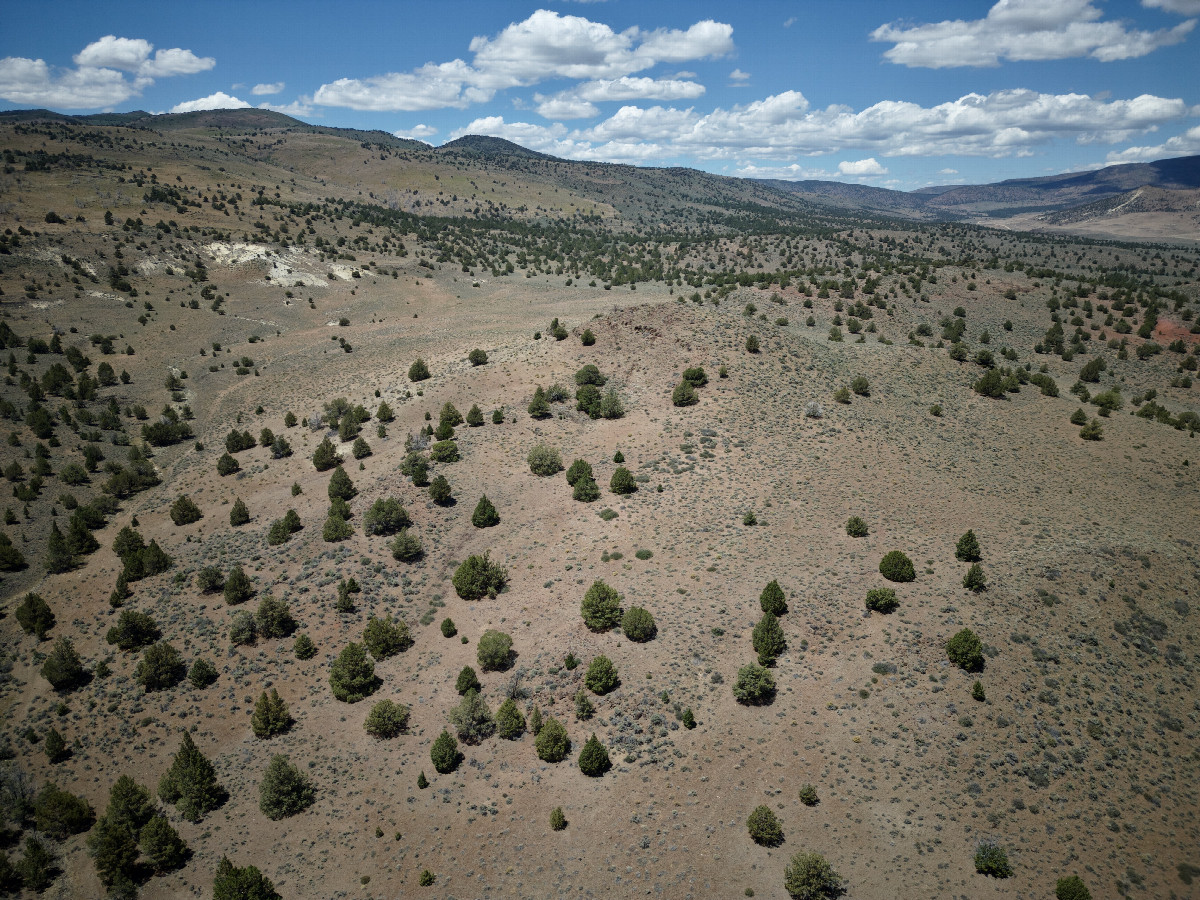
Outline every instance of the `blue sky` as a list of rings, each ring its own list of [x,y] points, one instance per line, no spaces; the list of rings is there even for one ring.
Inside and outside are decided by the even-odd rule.
[[[906,189],[932,184],[991,181],[1200,153],[1200,0],[1009,0],[953,3],[900,0],[713,2],[690,0],[519,3],[494,0],[427,2],[169,2],[6,4],[0,42],[0,109],[45,107],[69,113],[266,106],[318,124],[383,130],[439,144],[466,133],[489,133],[553,155],[647,165],[684,165],[733,176],[836,179]]]

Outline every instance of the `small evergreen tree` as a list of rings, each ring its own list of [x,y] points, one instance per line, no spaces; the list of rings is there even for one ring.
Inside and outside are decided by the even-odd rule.
[[[396,620],[390,614],[385,618],[371,617],[364,631],[363,642],[375,660],[382,660],[406,650],[412,645],[413,641],[407,624],[402,620]]]
[[[400,734],[407,728],[410,712],[408,707],[389,700],[383,700],[374,704],[364,723],[364,727],[367,733],[378,739],[387,739],[392,738]]]
[[[500,564],[491,562],[489,553],[485,552],[483,556],[471,555],[457,568],[452,578],[452,583],[459,597],[465,600],[477,600],[485,596],[495,597],[503,588],[507,580],[507,572]]]
[[[326,471],[340,464],[340,458],[331,440],[326,436],[315,450],[312,458],[314,466],[318,472]]]
[[[363,645],[352,642],[343,649],[331,669],[330,682],[333,693],[337,699],[350,703],[356,703],[373,693],[378,688],[378,680],[375,675],[373,662],[368,657]]]
[[[784,615],[788,610],[785,596],[777,580],[773,580],[766,585],[760,596],[760,606],[764,613],[768,612],[776,616]]]
[[[915,571],[912,561],[902,551],[894,550],[884,556],[879,565],[879,572],[889,581],[900,583],[915,581]]]
[[[99,819],[88,835],[86,843],[101,882],[110,888],[120,881],[128,880],[135,867],[139,852],[137,841],[137,831],[126,822],[120,821],[107,814]]]
[[[535,705],[530,715],[528,722],[528,726],[530,733],[536,737],[540,732],[542,728],[543,722],[542,714],[539,707]]]
[[[1092,896],[1084,883],[1078,876],[1074,875],[1057,879],[1055,893],[1056,900],[1092,900]]]
[[[657,630],[654,618],[650,612],[641,607],[634,606],[626,610],[621,621],[622,630],[628,639],[640,643],[648,642],[656,636]]]
[[[189,854],[187,845],[163,815],[155,815],[142,829],[139,836],[139,843],[142,853],[146,857],[155,873],[160,874],[179,868],[186,862]]]
[[[441,774],[447,774],[454,771],[460,760],[461,756],[458,751],[457,740],[444,728],[441,733],[431,746],[430,754],[432,762],[436,771]]]
[[[466,416],[465,420],[467,425],[473,428],[484,426],[484,419],[482,411],[477,404],[473,404]]]
[[[218,866],[213,887],[213,900],[282,900],[281,896],[275,889],[272,882],[264,876],[256,866],[235,867],[227,857],[223,856]]]
[[[203,689],[217,680],[218,674],[212,663],[203,658],[197,658],[190,669],[188,675],[189,682],[197,689]]]
[[[552,830],[559,831],[564,830],[567,825],[567,821],[561,805],[560,807],[555,807],[550,816],[550,825]]]
[[[468,665],[463,667],[456,679],[456,690],[459,695],[464,695],[470,690],[481,690],[482,686],[474,669]]]
[[[56,763],[69,756],[69,751],[65,741],[59,732],[52,726],[47,733],[43,743],[43,749],[50,763]]]
[[[481,349],[477,348],[471,351],[468,355],[468,359],[472,366],[480,366],[486,364],[488,361],[488,356],[486,352]]]
[[[689,381],[685,379],[680,382],[673,390],[671,399],[674,406],[679,407],[685,407],[697,404],[700,400],[693,384]]]
[[[512,697],[505,700],[498,709],[495,719],[497,732],[500,737],[507,740],[514,740],[519,739],[526,729],[526,720]]]
[[[249,578],[240,566],[235,565],[230,571],[225,580],[223,592],[227,605],[236,605],[247,601],[253,594],[253,589]]]
[[[176,526],[182,526],[193,523],[202,518],[203,514],[197,505],[187,496],[181,494],[171,506],[169,513],[172,520]]]
[[[45,640],[47,633],[54,627],[56,620],[55,616],[51,609],[41,596],[29,591],[17,607],[15,613],[16,619],[25,633],[35,635],[39,641]]]
[[[570,751],[571,743],[565,729],[557,719],[551,716],[546,718],[540,729],[536,733],[535,745],[538,757],[545,762],[557,763],[563,760]]]
[[[1012,875],[1013,871],[1005,850],[994,841],[986,838],[978,843],[974,858],[975,869],[978,873],[997,878],[1007,878]]]
[[[270,819],[277,820],[297,814],[312,804],[314,800],[314,790],[312,785],[299,769],[291,764],[287,756],[282,754],[278,754],[272,757],[260,786],[259,808]]]
[[[348,501],[357,495],[357,490],[342,465],[336,465],[327,488],[328,497],[332,501],[339,499]]]
[[[733,686],[733,693],[737,701],[744,704],[755,705],[767,703],[774,695],[776,688],[775,683],[767,669],[755,664],[750,664],[739,669],[736,681]]]
[[[279,695],[276,688],[272,687],[270,692],[263,691],[256,703],[251,719],[252,730],[257,738],[268,739],[278,734],[285,733],[290,727],[293,721],[286,704]]]
[[[786,648],[786,643],[782,629],[775,615],[768,611],[764,613],[762,617],[752,631],[752,645],[758,656],[759,665],[766,666],[773,666],[776,659]]]
[[[304,660],[310,659],[316,655],[317,649],[310,637],[306,633],[302,633],[297,636],[294,645],[294,653],[297,659]]]
[[[853,516],[847,521],[846,528],[847,535],[854,537],[863,537],[867,536],[869,532],[868,527],[864,520],[857,516]]]
[[[240,471],[240,465],[234,457],[226,451],[219,459],[216,467],[219,475],[223,477],[234,474]]]
[[[403,528],[409,527],[412,523],[409,515],[398,499],[391,497],[377,499],[363,516],[363,530],[365,535],[389,535],[394,534]]]
[[[586,593],[581,604],[581,612],[584,622],[592,631],[606,631],[616,626],[620,619],[620,601],[617,592],[603,581],[597,579]]]
[[[778,818],[767,805],[759,805],[753,810],[748,818],[747,823],[749,834],[754,842],[764,846],[774,847],[782,843],[784,839],[782,828]]]
[[[539,443],[530,450],[527,459],[531,471],[540,477],[547,477],[555,474],[563,469],[561,457],[557,450],[544,443]]]
[[[793,900],[828,900],[838,895],[841,891],[844,881],[821,854],[813,852],[799,852],[793,856],[785,870],[784,881],[785,889]]]
[[[483,671],[499,671],[509,667],[512,655],[512,640],[509,635],[494,629],[487,629],[479,640],[477,650],[477,661]]]
[[[607,749],[597,738],[594,732],[579,753],[578,764],[582,773],[589,777],[599,777],[611,768],[611,763]]]
[[[48,573],[52,574],[65,573],[75,567],[75,558],[69,548],[65,537],[58,527],[57,522],[52,522],[51,531],[46,544],[46,555],[44,564]]]
[[[603,654],[594,658],[589,666],[584,679],[585,686],[597,695],[604,695],[615,689],[619,683],[619,677],[615,667],[610,659]]]
[[[470,745],[477,744],[493,734],[495,730],[495,723],[487,704],[476,689],[471,689],[464,694],[459,704],[448,712],[448,719],[455,728],[459,739]]]
[[[551,412],[550,406],[545,391],[541,386],[536,386],[533,397],[528,405],[527,410],[531,418],[538,419],[550,418]]]
[[[87,831],[92,825],[95,819],[94,810],[86,800],[60,788],[51,782],[44,785],[35,797],[33,804],[34,823],[38,831],[57,841],[63,841],[72,835]],[[8,811],[14,818],[18,811],[13,809]]]
[[[57,856],[51,848],[34,835],[28,835],[25,840],[23,857],[15,866],[16,871],[25,887],[37,893],[42,893],[52,884],[59,871],[57,863]]]
[[[408,528],[401,528],[390,545],[393,557],[399,561],[406,562],[412,562],[418,560],[423,555],[423,548],[419,537]]]
[[[444,506],[452,503],[453,499],[451,486],[444,475],[438,474],[432,481],[429,488],[429,494],[431,498],[436,504]]]
[[[59,638],[55,642],[51,652],[44,661],[40,671],[42,675],[56,691],[67,691],[81,684],[87,677],[87,672],[71,641],[67,638]]]
[[[610,490],[613,494],[622,495],[631,494],[637,491],[637,484],[631,473],[627,468],[620,466],[614,472],[610,480]]]
[[[323,526],[322,533],[323,541],[331,543],[340,542],[347,539],[353,535],[353,529],[345,519],[335,511],[331,510]]]
[[[123,610],[116,625],[110,628],[106,635],[107,643],[115,645],[122,651],[130,651],[152,643],[162,635],[153,618],[146,614],[130,610]]]
[[[493,527],[499,523],[500,518],[495,507],[486,495],[482,495],[472,515],[472,523],[474,527],[479,528]]]
[[[979,563],[974,563],[969,568],[963,579],[963,587],[977,593],[984,591],[986,588],[986,577]]]
[[[408,377],[411,382],[417,382],[429,379],[431,376],[428,367],[423,359],[418,357],[411,365],[408,371]]]
[[[566,471],[566,479],[569,486],[575,486],[578,481],[584,478],[592,479],[594,475],[591,465],[582,459],[576,459]]]
[[[899,603],[894,590],[885,588],[868,590],[865,600],[865,605],[868,610],[884,613],[890,613],[898,607]]]
[[[953,636],[946,644],[946,651],[948,659],[955,665],[964,670],[970,672],[982,670],[984,663],[982,644],[974,632],[968,628],[964,628]]]
[[[159,642],[147,647],[135,671],[135,681],[144,687],[146,693],[168,689],[175,686],[186,675],[186,668],[178,651],[168,642]]]
[[[978,562],[981,558],[981,552],[979,543],[973,530],[968,530],[957,542],[955,554],[957,559],[961,561],[972,562]]]
[[[589,476],[580,478],[574,485],[572,495],[574,500],[581,502],[589,503],[598,500],[601,494],[599,487],[593,478]]]
[[[196,822],[207,813],[219,807],[226,797],[226,793],[219,783],[213,765],[196,746],[188,732],[184,731],[181,737],[181,744],[173,759],[171,767],[161,778],[158,785],[158,795],[166,803],[175,805],[182,816],[190,821]]]

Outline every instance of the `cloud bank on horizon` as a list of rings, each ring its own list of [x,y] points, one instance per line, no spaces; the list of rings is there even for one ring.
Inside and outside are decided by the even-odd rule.
[[[12,107],[47,107],[69,111],[112,110],[152,97],[167,112],[259,107],[352,127],[371,127],[422,140],[451,139],[471,133],[496,136],[558,157],[653,165],[689,165],[726,174],[791,179],[818,177],[909,187],[984,167],[978,160],[1007,160],[1037,175],[1045,168],[1084,168],[1200,152],[1199,70],[1192,47],[1200,0],[1154,0],[1103,6],[1096,0],[998,0],[977,18],[936,20],[937,3],[910,0],[913,17],[862,28],[845,23],[844,8],[818,2],[798,16],[772,18],[773,4],[691,21],[690,4],[661,9],[677,21],[660,27],[602,22],[608,7],[590,7],[586,17],[541,8],[481,35],[450,8],[424,51],[397,42],[381,53],[329,53],[322,69],[345,74],[315,78],[293,60],[295,50],[261,35],[261,52],[249,59],[233,57],[229,68],[249,75],[244,82],[220,76],[217,58],[178,47],[157,50],[149,40],[109,34],[86,43],[62,65],[15,52],[0,59],[0,98]],[[197,45],[223,47],[199,27],[186,30]],[[290,103],[261,101],[299,85]],[[1157,66],[1150,58],[1173,54],[1185,65]],[[387,65],[416,53],[434,57],[415,64]],[[186,90],[189,83],[202,83],[208,94]],[[9,49],[13,36],[0,38],[0,53]],[[805,35],[829,45],[796,43]]]

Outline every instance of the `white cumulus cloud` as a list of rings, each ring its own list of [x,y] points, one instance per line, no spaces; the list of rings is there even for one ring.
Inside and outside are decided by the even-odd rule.
[[[170,109],[170,113],[182,113],[223,109],[236,109],[249,108],[250,104],[236,97],[228,95],[221,91],[217,91],[211,95],[177,104]]]
[[[511,23],[494,36],[477,36],[470,41],[471,63],[459,58],[443,63],[429,62],[413,71],[358,78],[343,78],[321,86],[313,96],[316,103],[366,110],[411,111],[450,107],[459,108],[490,100],[497,91],[559,78],[573,79],[591,83],[590,91],[604,91],[596,84],[611,83],[610,91],[626,91],[626,98],[682,99],[694,95],[696,88],[647,79],[658,87],[639,85],[640,78],[622,87],[621,79],[659,64],[721,56],[733,51],[732,26],[709,20],[701,21],[684,30],[664,29],[645,31],[634,27],[618,33],[606,24],[548,10],[537,10],[523,21]],[[589,97],[567,93],[571,96],[541,98],[540,103],[550,103],[547,109],[560,108],[578,118],[588,110]],[[632,93],[641,89],[660,93]]]
[[[888,174],[888,170],[877,162],[873,157],[856,161],[841,161],[838,166],[838,174],[846,176],[876,176]]]
[[[889,61],[911,67],[997,66],[1003,60],[1018,61],[1051,60],[1088,56],[1106,62],[1144,56],[1159,48],[1179,43],[1195,28],[1196,20],[1188,20],[1174,27],[1153,32],[1133,29],[1116,20],[1101,21],[1103,13],[1091,0],[999,0],[982,20],[952,20],[912,26],[898,23],[881,25],[871,32],[871,40],[894,44],[883,56]],[[1161,0],[1165,3],[1179,4],[1180,0]]]
[[[1142,0],[1142,5],[1146,7],[1157,8],[1173,13],[1186,16],[1200,16],[1200,0]]]
[[[286,83],[281,81],[272,83],[261,83],[254,85],[251,91],[252,95],[258,96],[278,94],[283,91]]]
[[[412,128],[393,131],[393,135],[400,138],[424,140],[438,133],[438,129],[434,127],[424,124],[418,124]]]
[[[107,35],[89,44],[72,58],[77,68],[51,67],[45,60],[14,57],[0,58],[0,98],[17,104],[73,109],[110,108],[140,93],[157,78],[201,72],[215,67],[215,58],[197,56],[190,50],[176,48],[154,51],[150,41]]]
[[[1179,135],[1174,136],[1157,145],[1131,147],[1121,151],[1110,152],[1106,158],[1107,164],[1114,164],[1153,161],[1159,159],[1200,154],[1200,126],[1196,126]]]

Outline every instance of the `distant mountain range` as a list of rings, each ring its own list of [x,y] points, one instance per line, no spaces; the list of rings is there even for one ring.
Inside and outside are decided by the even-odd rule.
[[[135,127],[170,132],[193,129],[264,130],[282,129],[327,134],[402,150],[467,157],[522,166],[532,162],[558,164],[558,177],[569,183],[574,169],[594,177],[601,168],[627,187],[641,192],[657,184],[697,189],[707,202],[732,191],[738,202],[802,202],[828,208],[904,219],[1005,224],[1004,220],[1020,218],[1022,227],[1059,226],[1134,212],[1190,212],[1196,208],[1196,192],[1200,187],[1200,155],[1105,167],[1097,170],[973,185],[947,185],[905,192],[859,184],[814,180],[733,179],[685,169],[657,169],[558,159],[492,136],[468,135],[436,147],[381,131],[366,131],[307,124],[284,114],[260,109],[219,110],[155,115],[142,111],[73,116],[40,109],[0,112],[0,123],[51,121],[90,125]]]

